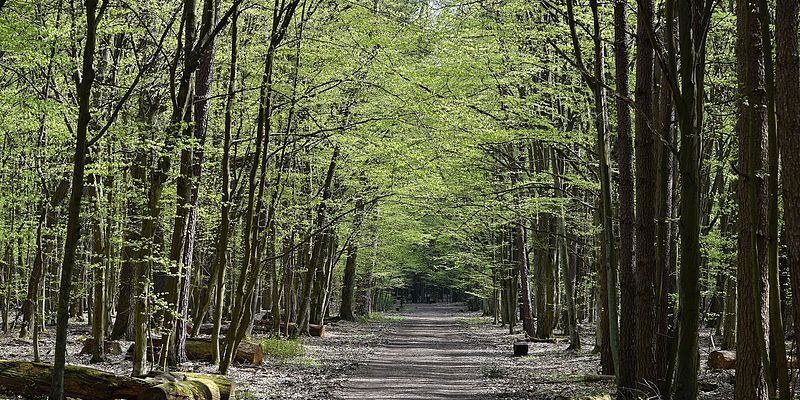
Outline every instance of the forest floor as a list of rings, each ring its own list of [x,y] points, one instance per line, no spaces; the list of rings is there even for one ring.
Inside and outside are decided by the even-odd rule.
[[[325,338],[305,338],[293,350],[279,349],[260,366],[234,365],[229,375],[237,384],[237,399],[563,399],[583,398],[604,399],[615,392],[613,380],[595,379],[599,372],[599,356],[592,352],[594,333],[586,329],[581,336],[583,349],[577,352],[566,350],[569,342],[558,336],[555,343],[531,343],[529,356],[512,358],[512,342],[522,339],[522,333],[508,334],[508,328],[492,324],[492,320],[477,313],[467,312],[458,304],[434,304],[430,305],[408,305],[399,313],[387,313],[359,323],[341,321],[327,324]],[[704,366],[711,343],[706,331],[701,339],[700,399],[732,399],[733,371],[710,371]],[[4,335],[0,340],[0,359],[32,360],[31,342]],[[85,324],[72,324],[68,350],[68,363],[89,365],[89,355],[78,355],[83,341],[91,335]],[[93,367],[124,375],[130,374],[132,364],[119,354]],[[40,338],[43,362],[52,362],[53,329],[49,329]],[[181,370],[214,373],[217,368],[205,362],[182,363]],[[131,342],[123,342],[124,351]]]

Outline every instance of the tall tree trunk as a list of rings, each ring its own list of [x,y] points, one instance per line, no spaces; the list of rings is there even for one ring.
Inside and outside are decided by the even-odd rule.
[[[64,256],[62,264],[57,315],[57,326],[55,346],[55,356],[49,400],[61,400],[64,396],[64,374],[66,359],[67,336],[73,267],[75,266],[76,250],[79,245],[81,222],[80,218],[81,202],[84,186],[85,161],[88,150],[88,143],[87,136],[89,124],[92,118],[90,101],[95,72],[93,67],[97,38],[97,27],[101,14],[97,12],[98,0],[85,0],[86,32],[82,57],[81,73],[76,83],[76,95],[78,102],[78,112],[76,128],[76,138],[73,165],[72,185],[68,209],[67,234],[64,245]]]
[[[776,0],[775,34],[776,44],[776,81],[780,83],[776,88],[777,131],[780,145],[784,230],[783,239],[786,243],[786,252],[788,261],[793,299],[800,299],[800,176],[797,172],[800,168],[800,55],[798,55],[798,31],[800,4],[794,0]],[[796,344],[800,325],[800,304],[795,300],[793,306],[793,316]]]
[[[110,336],[112,340],[118,340],[123,338],[130,340],[134,338],[134,329],[136,270],[138,250],[137,248],[140,244],[140,225],[138,216],[142,213],[140,198],[127,199],[127,206],[129,219],[123,228],[122,267],[119,279],[119,289],[116,307],[117,313]],[[144,151],[138,151],[130,166],[131,185],[134,193],[141,196],[144,182],[146,178],[145,166],[147,155]],[[144,119],[149,113],[140,108],[139,118]]]
[[[675,339],[674,324],[670,317],[674,312],[670,296],[675,290],[674,277],[674,245],[673,222],[674,158],[672,147],[674,136],[673,120],[675,116],[670,86],[663,70],[656,69],[660,83],[658,105],[658,130],[661,139],[655,141],[658,164],[656,179],[656,213],[655,276],[657,281],[656,316],[656,371],[658,391],[663,395],[671,392],[671,388],[675,365],[674,348]]]
[[[653,45],[646,32],[647,27],[653,24],[654,5],[652,0],[640,0],[637,21],[636,78],[635,99],[636,103],[635,138],[634,144],[636,168],[635,180],[636,202],[635,262],[636,310],[636,375],[637,390],[648,395],[658,395],[652,391],[657,380],[656,371],[656,316],[657,281],[655,259],[656,228],[654,207],[655,201],[653,189],[656,185],[657,162],[655,148],[655,133],[652,128],[655,114],[653,109],[654,65],[654,54]]]
[[[314,279],[324,267],[324,253],[326,242],[325,238],[327,234],[323,233],[326,222],[327,203],[330,199],[332,194],[331,188],[339,151],[338,147],[334,149],[322,189],[322,199],[318,206],[314,224],[316,230],[320,231],[320,235],[314,239],[312,247],[310,263],[305,279],[298,317],[298,321],[299,333],[307,333],[309,322],[311,319],[311,304],[314,286],[323,284],[323,282],[314,282]]]
[[[614,41],[616,88],[617,96],[616,103],[617,125],[617,163],[619,171],[619,210],[618,214],[620,238],[619,243],[620,295],[619,361],[621,365],[636,366],[636,285],[634,271],[634,240],[635,236],[634,225],[634,207],[633,154],[631,132],[631,112],[626,100],[629,96],[629,57],[627,25],[627,0],[614,0]],[[618,374],[619,390],[623,397],[631,397],[636,381],[636,368],[622,368]]]
[[[56,226],[58,219],[58,209],[65,200],[70,191],[70,179],[65,176],[57,185],[50,198],[42,207],[36,229],[36,254],[34,258],[33,267],[28,279],[27,291],[22,310],[23,320],[19,337],[26,337],[33,326],[33,314],[39,306],[40,295],[42,291],[45,272],[45,264],[51,250],[54,238],[52,231]],[[17,250],[21,253],[22,249]]]
[[[779,162],[775,99],[775,77],[770,26],[769,6],[766,0],[758,0],[759,12],[758,16],[761,26],[762,33],[767,107],[767,142],[768,146],[767,213],[767,236],[768,292],[770,360],[771,375],[780,400],[787,400],[793,395],[790,391],[783,323],[781,313],[778,256],[779,239],[778,234],[778,184]]]
[[[758,16],[759,8],[752,0],[737,0],[737,72],[740,96],[738,129],[739,145],[739,170],[741,174],[738,191],[739,219],[737,284],[738,304],[736,349],[737,355],[736,369],[735,396],[741,399],[752,399],[765,398],[768,393],[771,399],[774,392],[766,357],[766,335],[764,323],[767,317],[767,292],[766,222],[767,206],[765,193],[766,185],[761,175],[766,164],[766,134],[767,126],[764,58],[762,30]],[[765,382],[768,388],[767,393],[760,389]]]
[[[680,131],[679,166],[681,187],[680,192],[679,229],[680,239],[679,308],[674,399],[695,399],[698,394],[697,380],[699,331],[700,273],[701,266],[700,231],[700,140],[702,133],[702,121],[704,82],[704,51],[710,17],[705,10],[705,2],[694,0],[678,0],[674,9],[670,0],[667,4],[667,25],[668,37],[672,37],[673,10],[678,10],[678,37],[680,65],[693,67],[677,68],[677,53],[672,40],[668,41],[667,62],[661,65],[669,75]]]
[[[95,201],[95,207],[91,222],[92,244],[91,267],[94,282],[93,286],[92,333],[95,343],[90,362],[95,363],[105,361],[104,343],[106,330],[105,320],[106,299],[105,295],[106,267],[105,263],[106,247],[105,249],[107,231],[104,225],[104,219],[101,211],[103,195],[101,189],[104,180],[93,173],[89,178],[90,182],[88,195]]]
[[[357,272],[357,258],[358,246],[357,233],[363,220],[364,204],[362,197],[357,197],[355,205],[353,228],[354,232],[353,236],[348,244],[342,288],[342,297],[340,309],[340,318],[352,321],[356,319],[353,310],[353,305]]]
[[[520,312],[524,331],[527,338],[533,338],[537,333],[535,331],[531,300],[531,288],[529,274],[529,265],[527,249],[527,233],[524,223],[525,217],[519,207],[521,202],[519,183],[525,161],[524,156],[518,157],[515,144],[509,144],[507,148],[510,165],[510,182],[515,194],[514,200],[517,214],[514,218],[511,234],[511,247],[512,251],[511,258],[519,275],[520,289]],[[546,327],[539,334],[549,337],[552,327]],[[545,322],[549,319],[540,314],[539,319]],[[550,277],[551,273],[545,273]]]

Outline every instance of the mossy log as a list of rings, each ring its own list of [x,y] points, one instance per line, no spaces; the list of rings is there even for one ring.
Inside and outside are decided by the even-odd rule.
[[[239,363],[255,365],[263,365],[264,353],[259,343],[254,341],[243,340],[238,348],[234,361]],[[186,355],[189,360],[208,361],[212,359],[213,347],[210,339],[194,338],[188,338],[186,341]],[[148,353],[153,347],[158,354],[161,347],[161,339],[153,339],[152,348],[148,345]],[[135,345],[131,345],[126,354],[126,359],[132,359]],[[225,346],[221,340],[220,347]],[[155,358],[159,358],[157,354]]]
[[[135,399],[152,385],[145,380],[136,378],[120,376],[91,368],[79,366],[69,365],[65,367],[64,392],[66,397],[103,400],[120,399]],[[0,360],[0,391],[7,394],[18,395],[25,397],[40,397],[49,394],[51,384],[53,368],[51,364],[22,361],[16,361]]]
[[[220,400],[235,400],[235,383],[223,375],[194,373],[186,372],[180,373],[190,380],[203,379],[213,381],[218,387],[220,394]]]
[[[113,341],[105,340],[104,343],[104,349],[106,354],[114,355],[118,355],[123,353],[122,344],[118,341]],[[85,340],[82,348],[79,354],[91,354],[94,349],[95,343],[95,339],[91,337]]]
[[[129,399],[134,400],[173,399],[200,400],[235,400],[235,385],[223,376],[192,373],[155,373],[146,378],[138,378],[122,376],[83,366],[69,365],[65,367],[64,384],[64,393],[66,397],[93,400]],[[53,368],[51,364],[15,361],[0,360],[0,392],[11,395],[32,398],[44,397],[49,394]]]
[[[736,365],[736,352],[728,350],[716,350],[709,353],[707,364],[711,369],[735,369]],[[793,356],[787,356],[787,367],[793,369],[798,369],[798,359]]]
[[[221,400],[220,389],[213,380],[202,379],[171,381],[165,382],[148,388],[139,398],[139,400]]]

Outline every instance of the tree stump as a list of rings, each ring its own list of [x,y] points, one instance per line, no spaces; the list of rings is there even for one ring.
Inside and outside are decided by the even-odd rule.
[[[514,355],[515,357],[519,357],[528,355],[529,351],[529,343],[524,341],[519,341],[521,342],[515,342],[513,346]]]
[[[711,369],[736,369],[736,352],[728,350],[716,350],[709,353],[707,364]],[[799,364],[797,358],[793,356],[787,356],[787,367],[793,369],[797,369]]]

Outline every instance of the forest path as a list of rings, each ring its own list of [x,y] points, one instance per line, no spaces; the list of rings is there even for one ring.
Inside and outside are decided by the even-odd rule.
[[[486,354],[473,343],[469,342],[458,322],[456,314],[461,307],[451,304],[436,304],[430,305],[410,304],[411,311],[403,314],[405,318],[395,325],[395,330],[386,345],[375,349],[368,361],[357,369],[351,379],[345,383],[338,397],[345,399],[483,399],[491,397],[481,382],[481,359],[485,360]]]

